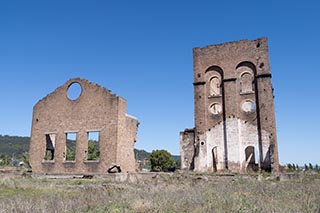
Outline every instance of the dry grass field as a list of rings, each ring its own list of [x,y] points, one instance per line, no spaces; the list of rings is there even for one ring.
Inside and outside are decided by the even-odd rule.
[[[116,176],[95,177],[91,179],[71,178],[61,178],[55,179],[47,177],[33,178],[29,176],[13,175],[0,175],[0,212],[121,212],[249,212],[320,212],[320,173],[302,173],[290,179],[286,178],[273,178],[266,174],[261,174],[257,176],[226,175],[220,176],[207,174],[185,173],[157,174],[152,174],[120,178]]]

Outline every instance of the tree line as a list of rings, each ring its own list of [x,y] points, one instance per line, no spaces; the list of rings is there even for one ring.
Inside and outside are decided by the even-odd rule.
[[[19,166],[22,161],[25,165],[29,165],[28,160],[29,158],[28,153],[30,141],[30,137],[22,137],[16,136],[0,135],[0,166]],[[153,171],[172,171],[180,167],[180,156],[171,155],[168,151],[164,150],[155,150],[150,153],[144,150],[134,149],[134,153],[140,169],[145,169]],[[95,160],[99,159],[100,153],[94,141],[89,141],[88,145],[89,151],[88,160]],[[66,158],[69,159],[73,159],[75,154],[75,143],[70,142],[72,143],[68,143],[68,151]],[[50,157],[46,152],[45,159],[50,159]]]
[[[304,164],[304,166],[302,166],[302,167],[297,164],[292,163],[292,164],[290,163],[286,165],[286,169],[288,172],[292,172],[309,171],[313,171],[320,172],[320,168],[318,164],[312,165],[314,164],[308,163],[310,164]]]

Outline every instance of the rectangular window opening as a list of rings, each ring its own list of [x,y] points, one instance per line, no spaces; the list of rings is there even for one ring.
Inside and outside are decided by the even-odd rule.
[[[88,132],[88,142],[87,160],[90,161],[98,161],[100,158],[100,141],[99,132],[97,131],[91,131],[93,132]]]
[[[76,151],[76,139],[77,135],[78,134],[74,133],[69,132],[71,133],[66,133],[66,149],[65,160],[68,161],[75,161]]]
[[[56,138],[56,134],[52,133],[50,134],[45,134],[46,142],[46,148],[45,153],[44,160],[49,161],[53,161],[55,156],[54,157],[55,149],[55,144]]]

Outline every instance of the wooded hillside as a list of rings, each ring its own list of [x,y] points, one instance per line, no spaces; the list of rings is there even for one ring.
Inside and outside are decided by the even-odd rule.
[[[5,135],[0,135],[0,156],[8,156],[13,157],[13,156],[18,159],[22,159],[22,155],[27,152],[28,152],[29,149],[30,137],[11,136]],[[145,160],[149,161],[150,157],[150,153],[144,150],[135,149],[135,154],[136,160],[140,160],[141,161]],[[178,163],[180,162],[180,156],[172,156],[174,160]]]

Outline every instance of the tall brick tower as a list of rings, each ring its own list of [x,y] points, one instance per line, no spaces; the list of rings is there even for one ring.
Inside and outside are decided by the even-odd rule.
[[[195,128],[186,130],[180,133],[181,161],[182,169],[201,171],[229,171],[240,172],[265,170],[275,172],[279,170],[279,166],[275,119],[273,90],[269,63],[267,38],[260,38],[254,41],[245,40],[214,45],[193,49],[194,65],[194,104]]]

